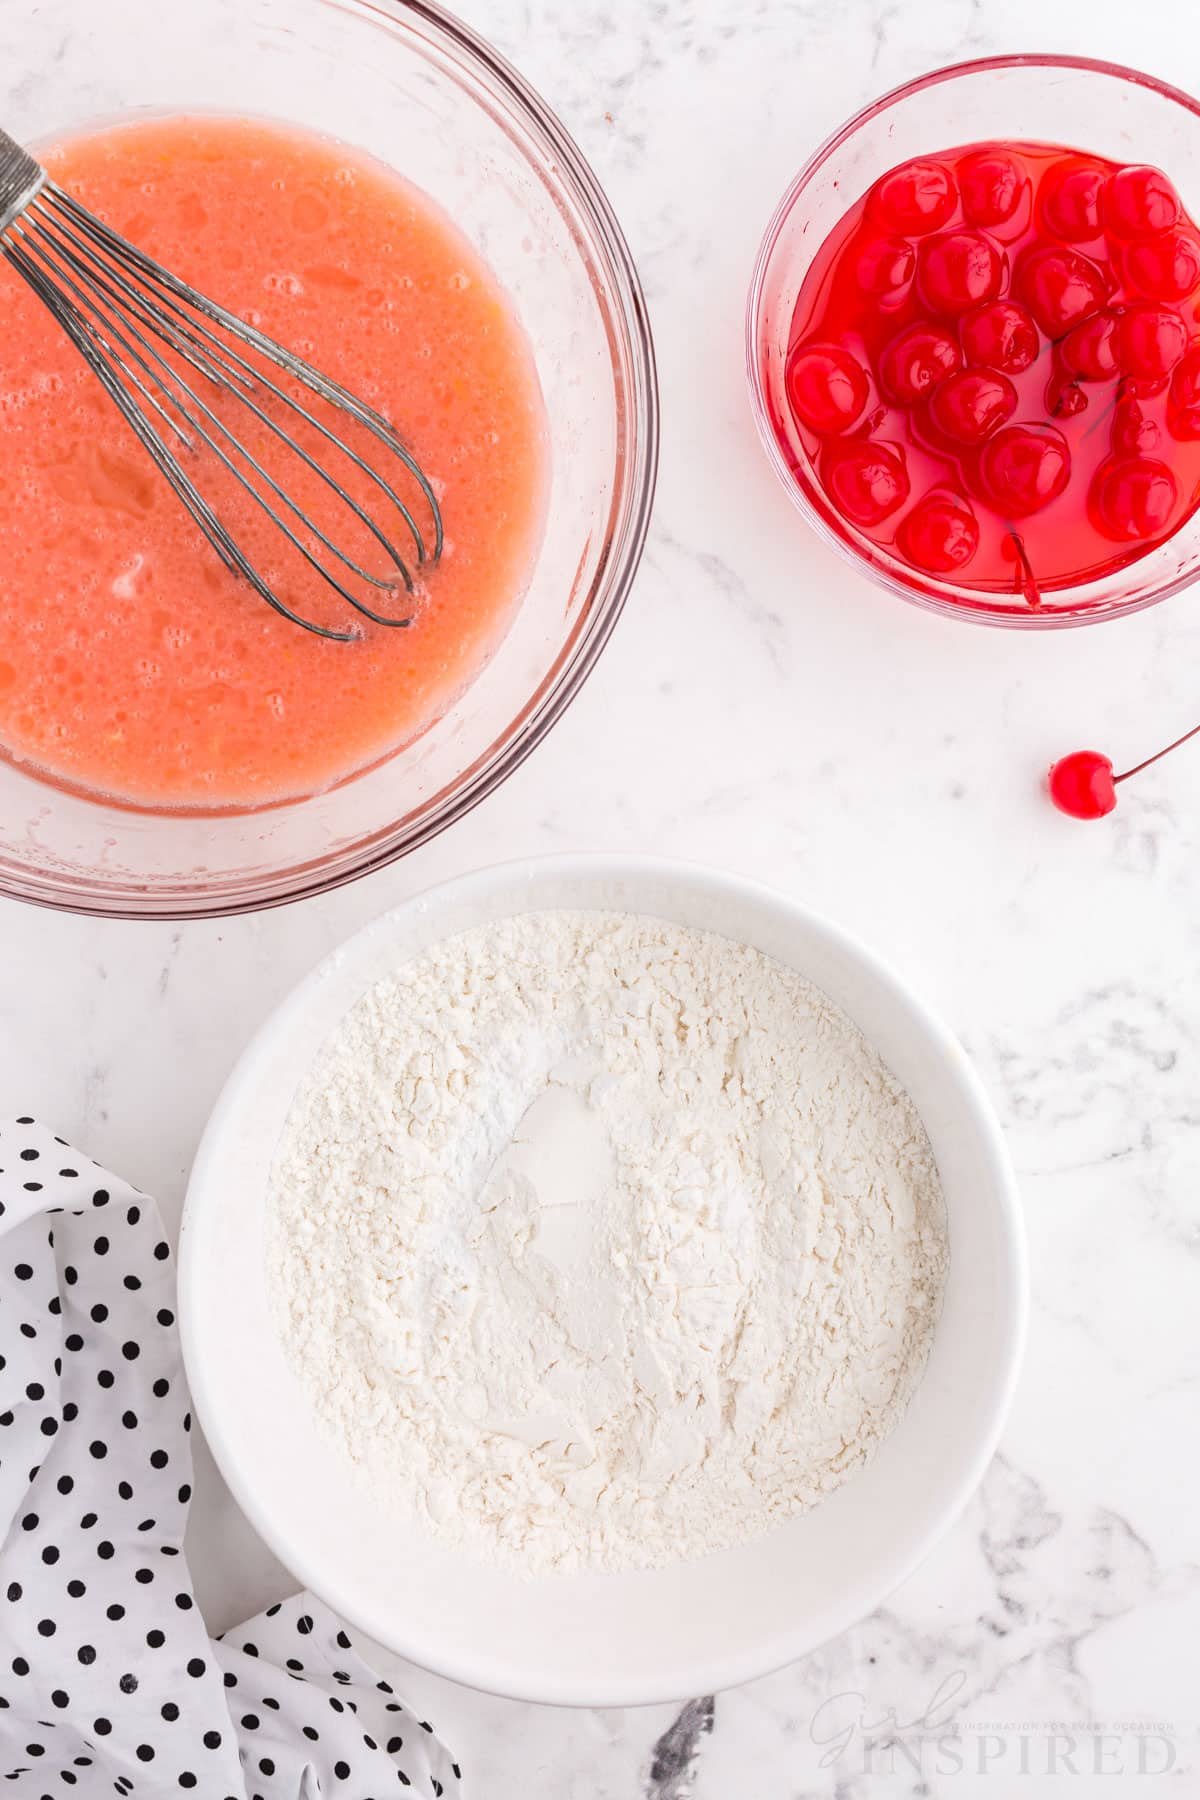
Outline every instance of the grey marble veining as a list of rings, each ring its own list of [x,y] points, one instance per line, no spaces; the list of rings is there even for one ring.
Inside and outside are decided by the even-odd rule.
[[[1088,742],[1132,762],[1199,716],[1200,612],[1194,593],[1116,626],[1034,640],[925,617],[865,585],[806,532],[764,464],[746,408],[740,334],[745,287],[760,231],[790,175],[821,137],[870,96],[934,64],[1008,48],[1072,50],[1134,63],[1200,91],[1200,38],[1186,0],[921,0],[462,0],[462,10],[551,98],[607,185],[643,271],[658,339],[665,411],[657,518],[633,600],[595,675],[554,736],[484,807],[403,865],[326,899],[255,919],[189,926],[104,924],[0,907],[0,1074],[8,1105],[41,1114],[177,1209],[203,1118],[248,1033],[303,971],[361,922],[432,881],[505,856],[585,848],[657,850],[733,867],[782,886],[869,938],[942,1010],[969,1046],[1000,1109],[1023,1186],[1033,1246],[1034,1306],[1028,1361],[1002,1451],[963,1519],[881,1612],[801,1664],[688,1711],[584,1712],[513,1706],[402,1668],[403,1687],[460,1748],[476,1800],[889,1800],[1200,1792],[1200,1713],[1193,1670],[1200,1629],[1198,1080],[1200,1024],[1200,747],[1147,774],[1105,826],[1076,828],[1050,811],[1036,785],[1051,756]],[[191,1549],[202,1601],[215,1628],[286,1590],[287,1579],[239,1516],[201,1447]],[[85,0],[0,8],[0,117],[9,123]]]

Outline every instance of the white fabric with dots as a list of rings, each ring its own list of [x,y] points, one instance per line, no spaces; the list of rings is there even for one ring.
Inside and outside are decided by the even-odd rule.
[[[112,1793],[154,1800],[195,1792],[199,1800],[372,1800],[406,1791],[431,1800],[459,1793],[459,1770],[438,1740],[354,1652],[349,1636],[323,1604],[302,1593],[213,1641],[195,1606],[182,1544],[191,1489],[189,1400],[178,1346],[173,1261],[154,1204],[25,1117],[0,1129],[0,1774],[22,1800],[89,1800]]]

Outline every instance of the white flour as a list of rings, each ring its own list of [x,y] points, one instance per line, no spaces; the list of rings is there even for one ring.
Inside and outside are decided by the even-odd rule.
[[[278,1329],[321,1420],[396,1516],[417,1515],[437,1538],[524,1569],[649,1567],[735,1545],[815,1503],[866,1460],[903,1411],[927,1356],[947,1261],[943,1201],[919,1116],[858,1030],[819,990],[753,949],[645,917],[566,912],[519,916],[450,940],[376,985],[346,1018],[294,1102],[274,1168],[268,1250]]]

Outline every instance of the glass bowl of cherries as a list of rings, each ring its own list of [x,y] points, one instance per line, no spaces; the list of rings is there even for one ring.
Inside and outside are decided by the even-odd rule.
[[[1200,225],[1200,103],[1132,69],[1073,58],[1017,55],[950,67],[896,90],[857,115],[817,152],[783,197],[760,249],[748,306],[747,347],[753,407],[768,454],[797,505],[828,539],[895,593],[945,613],[1032,628],[1081,624],[1141,609],[1180,589],[1200,573]]]

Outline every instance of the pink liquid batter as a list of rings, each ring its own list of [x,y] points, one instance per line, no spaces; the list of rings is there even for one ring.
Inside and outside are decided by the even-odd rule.
[[[501,289],[469,243],[425,196],[378,163],[331,141],[260,121],[178,118],[141,121],[77,138],[45,154],[53,178],[151,255],[360,395],[391,419],[433,481],[445,515],[446,551],[409,604],[380,608],[413,613],[406,631],[364,624],[359,642],[324,642],[282,619],[219,562],[82,360],[14,271],[0,264],[0,551],[5,575],[0,615],[0,750],[54,779],[131,804],[166,809],[264,806],[325,789],[411,741],[450,706],[496,647],[518,602],[541,534],[547,466],[545,419],[529,347]],[[305,569],[286,569],[289,602],[340,628],[357,620]],[[222,511],[265,572],[279,552],[250,501],[222,492]]]

